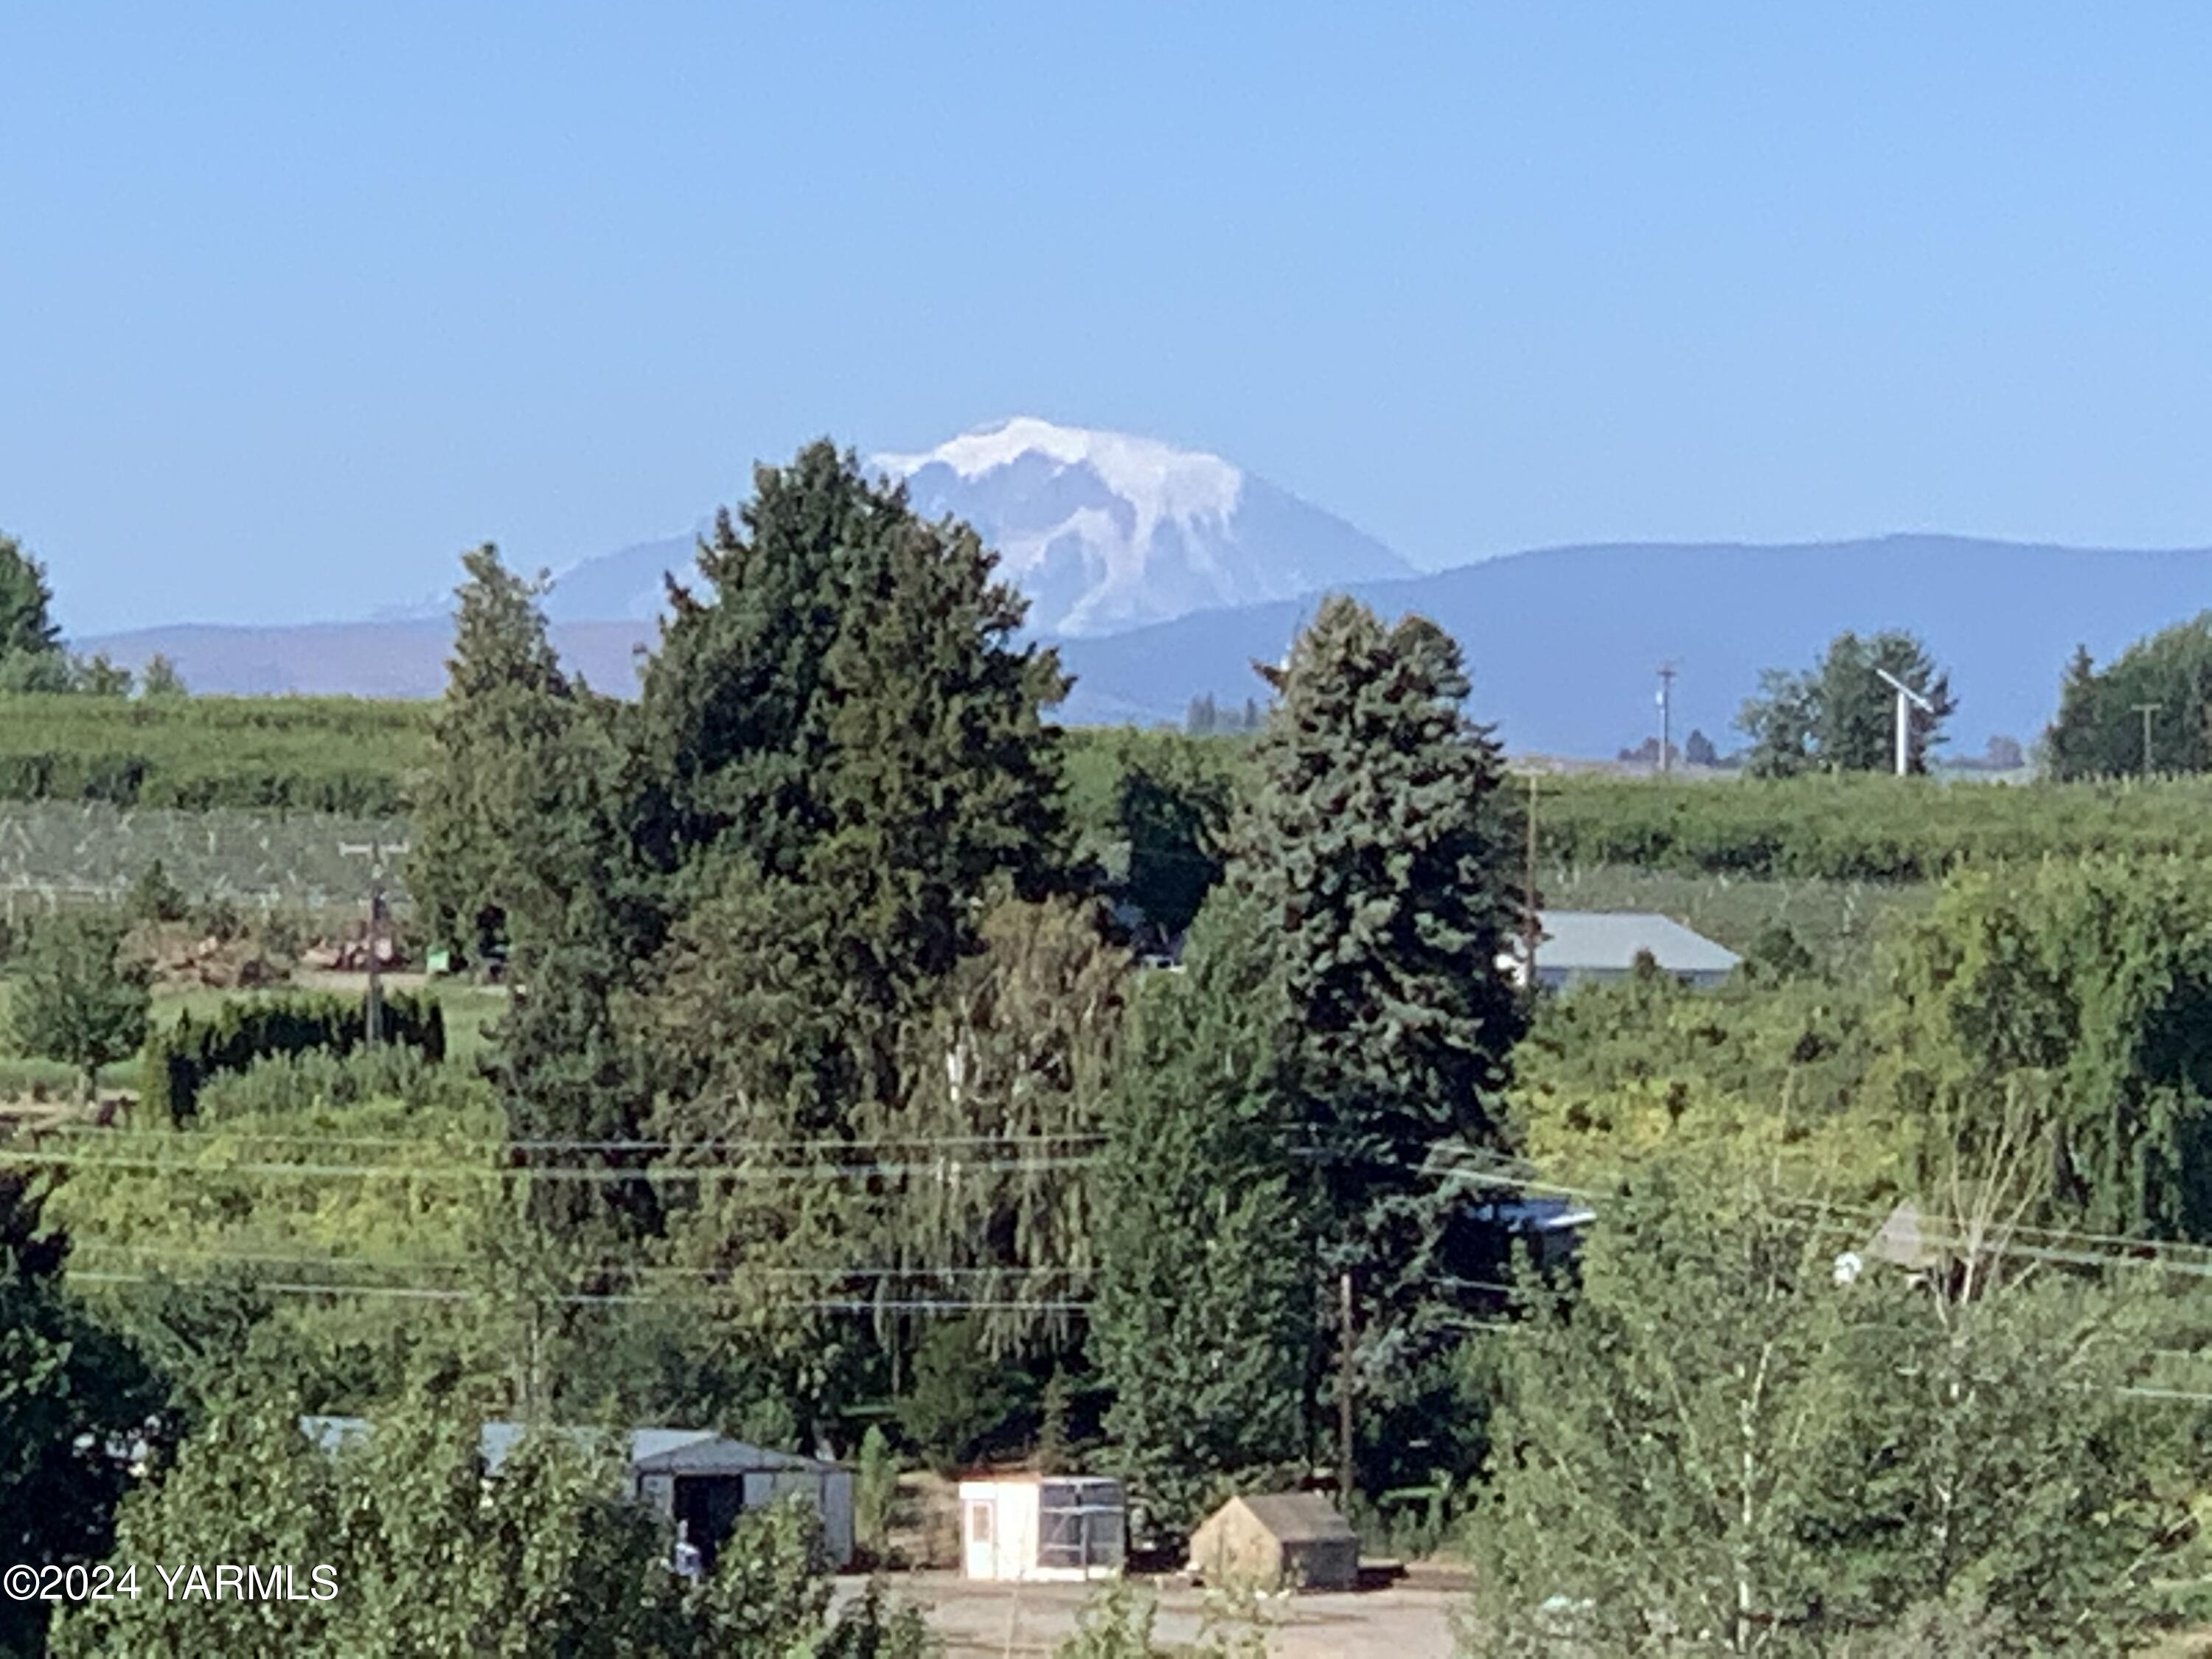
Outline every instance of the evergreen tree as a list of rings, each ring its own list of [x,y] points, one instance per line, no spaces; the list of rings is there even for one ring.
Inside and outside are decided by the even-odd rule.
[[[1194,1522],[1219,1484],[1275,1484],[1305,1457],[1304,1406],[1314,1314],[1310,1220],[1283,1124],[1277,1053],[1273,921],[1247,897],[1224,888],[1211,899],[1193,932],[1183,973],[1151,975],[1134,1003],[1126,1051],[1109,1097],[1097,1206],[1099,1274],[1090,1352],[1114,1396],[1105,1421],[1117,1461],[1154,1526],[1176,1532]]]
[[[978,942],[979,901],[1000,886],[1034,898],[1063,880],[1068,855],[1060,797],[1059,735],[1042,714],[1066,689],[1051,652],[1013,646],[1024,602],[994,574],[995,558],[967,526],[917,519],[900,489],[870,483],[854,458],[818,442],[787,467],[757,470],[755,498],[734,518],[725,511],[698,552],[699,591],[672,584],[672,615],[645,671],[640,725],[651,793],[639,825],[641,842],[671,878],[668,903],[677,916],[706,897],[760,915],[799,885],[835,927],[805,933],[828,951],[809,970],[810,982],[834,988],[863,1042],[858,1091],[887,1097],[895,1086],[896,1026]],[[678,1066],[723,1059],[663,1026]]]
[[[1258,781],[1237,826],[1231,877],[1268,920],[1279,962],[1272,1001],[1286,1117],[1312,1183],[1320,1267],[1352,1280],[1363,1423],[1370,1450],[1432,1441],[1425,1425],[1468,1308],[1457,1282],[1494,1276],[1494,1244],[1473,1221],[1462,1182],[1449,1172],[1468,1151],[1502,1150],[1510,1139],[1500,1106],[1509,1054],[1522,1030],[1521,997],[1498,963],[1522,920],[1515,857],[1493,809],[1503,764],[1490,733],[1461,712],[1468,683],[1456,643],[1427,620],[1413,617],[1387,629],[1364,605],[1332,597],[1293,646],[1287,668],[1270,673],[1280,694],[1253,757]]]
[[[43,564],[25,553],[18,540],[0,532],[0,662],[14,657],[58,658],[62,651],[59,629],[51,617],[52,595]]]
[[[1942,724],[1955,708],[1947,675],[1937,670],[1923,645],[1911,635],[1892,629],[1863,639],[1848,630],[1833,640],[1817,674],[1814,744],[1820,766],[1831,771],[1892,771],[1895,763],[1895,694],[1876,671],[1883,671],[1921,694],[1933,708],[1908,707],[1907,732],[1908,770],[1915,775],[1927,772],[1929,750],[1942,743]]]
[[[2094,670],[2086,649],[2077,649],[2062,684],[2058,712],[2045,738],[2051,774],[2062,779],[2136,775],[2145,770],[2192,773],[2212,769],[2212,612],[2169,629],[2132,644],[2102,671]],[[2146,757],[2143,706],[2152,704],[2149,754]]]
[[[557,1143],[520,1161],[635,1169],[643,1160],[622,1145],[641,1136],[651,1102],[650,1079],[617,1013],[654,928],[630,854],[619,708],[569,681],[560,668],[538,599],[544,587],[510,573],[489,544],[465,556],[447,694],[434,722],[435,761],[419,815],[411,882],[441,932],[482,952],[505,943],[518,995],[495,1031],[491,1069],[517,1141]],[[607,1231],[622,1237],[655,1225],[656,1208],[644,1183],[568,1182],[532,1186],[529,1210],[537,1224],[589,1255]]]
[[[1881,772],[1893,769],[1895,760],[1895,694],[1876,671],[1884,671],[1919,693],[1931,707],[1910,706],[1907,724],[1908,771],[1925,773],[1929,752],[1943,741],[1942,725],[1956,708],[1947,675],[1936,668],[1924,645],[1910,634],[1890,629],[1864,638],[1847,630],[1832,640],[1819,665],[1805,675],[1772,669],[1761,672],[1759,695],[1744,703],[1735,723],[1753,740],[1746,769],[1753,776],[1783,778],[1811,770]]]
[[[1683,758],[1690,766],[1717,767],[1720,763],[1720,756],[1711,738],[1699,729],[1692,729],[1683,745]]]
[[[580,714],[578,693],[560,668],[538,601],[543,587],[509,571],[489,543],[463,556],[467,579],[459,588],[447,692],[434,720],[434,762],[418,805],[410,886],[439,936],[479,954],[506,940],[506,914],[539,880],[530,854],[562,804],[549,797],[565,781],[553,757],[569,743]]]
[[[1516,994],[1498,962],[1521,923],[1512,853],[1490,810],[1503,765],[1488,729],[1469,723],[1459,707],[1468,688],[1457,645],[1426,619],[1412,617],[1389,629],[1358,602],[1336,597],[1325,603],[1277,678],[1281,699],[1255,752],[1259,783],[1237,828],[1233,875],[1273,921],[1282,962],[1280,1029],[1292,1087],[1335,1222],[1346,1238],[1388,1225],[1387,1200],[1422,1188],[1426,1159],[1443,1142],[1497,1146],[1505,1133],[1498,1109],[1509,1053],[1522,1028]]]
[[[1196,736],[1212,735],[1219,726],[1219,716],[1215,700],[1210,692],[1194,696],[1189,702],[1184,723],[1184,729],[1187,734]]]

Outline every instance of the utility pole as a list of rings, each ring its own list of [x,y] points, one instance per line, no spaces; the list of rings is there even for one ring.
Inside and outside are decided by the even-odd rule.
[[[380,1046],[383,1034],[383,1009],[380,949],[386,912],[385,860],[387,854],[404,854],[409,849],[405,843],[388,848],[373,841],[364,844],[339,844],[340,856],[365,857],[370,866],[367,936],[367,984],[364,1036],[368,1048]]]
[[[1671,686],[1678,671],[1672,663],[1662,663],[1657,671],[1662,687],[1658,697],[1662,722],[1662,744],[1660,755],[1660,769],[1663,775],[1671,773]]]
[[[2142,716],[2142,732],[2143,749],[2142,769],[2144,778],[2148,779],[2152,772],[2153,740],[2152,736],[2152,715],[2163,708],[2161,703],[2146,702],[2131,706]]]
[[[1536,953],[1540,936],[1537,897],[1537,810],[1538,775],[1533,769],[1528,775],[1528,799],[1526,819],[1524,915],[1524,994],[1533,1000],[1536,985]]]
[[[1340,1275],[1340,1347],[1339,1387],[1339,1508],[1349,1516],[1354,1488],[1353,1437],[1353,1286],[1352,1272],[1347,1268]]]

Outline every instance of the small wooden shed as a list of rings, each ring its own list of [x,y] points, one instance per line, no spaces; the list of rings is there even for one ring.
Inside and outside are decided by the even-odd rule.
[[[1269,1589],[1349,1589],[1357,1586],[1359,1560],[1358,1541],[1350,1525],[1327,1498],[1316,1493],[1292,1492],[1233,1497],[1199,1526],[1190,1540],[1189,1570],[1209,1582],[1248,1582]]]

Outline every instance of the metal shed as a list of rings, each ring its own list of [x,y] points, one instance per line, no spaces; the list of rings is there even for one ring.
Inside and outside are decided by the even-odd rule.
[[[1359,1543],[1348,1522],[1325,1497],[1308,1492],[1233,1497],[1198,1527],[1190,1540],[1189,1569],[1210,1582],[1244,1582],[1268,1588],[1340,1590],[1356,1588],[1359,1560]]]
[[[832,1562],[840,1568],[850,1562],[854,1548],[853,1474],[841,1465],[729,1439],[710,1431],[650,1427],[629,1431],[624,1462],[628,1496],[650,1508],[699,1553],[703,1568],[711,1571],[716,1553],[742,1512],[767,1507],[785,1496],[795,1494],[809,1501],[822,1521],[824,1546]],[[478,1452],[487,1478],[494,1478],[532,1426],[514,1421],[492,1421],[481,1425]],[[313,1417],[301,1419],[301,1430],[325,1450],[369,1434],[372,1425],[359,1418]],[[582,1443],[600,1443],[601,1431],[563,1425],[553,1431]]]
[[[1638,956],[1648,955],[1659,971],[1693,987],[1710,988],[1723,982],[1740,963],[1738,955],[1667,916],[1652,913],[1543,910],[1538,915],[1540,935],[1535,952],[1537,984],[1540,988],[1559,989],[1576,983],[1620,980],[1633,974]],[[1526,982],[1526,941],[1516,938],[1499,964],[1518,981]]]
[[[968,1578],[994,1580],[1081,1580],[1115,1576],[1121,1571],[1126,1551],[1126,1498],[1121,1481],[1103,1477],[1046,1476],[1032,1474],[964,1480],[959,1483],[963,1571]]]

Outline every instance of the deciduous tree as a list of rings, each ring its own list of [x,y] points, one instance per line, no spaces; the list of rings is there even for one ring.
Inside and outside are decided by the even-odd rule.
[[[22,1051],[69,1063],[79,1073],[81,1098],[88,1103],[95,1092],[100,1068],[132,1054],[145,1039],[150,1002],[146,965],[125,957],[123,918],[90,910],[61,911],[40,923],[18,965],[9,1012],[15,1041]]]

